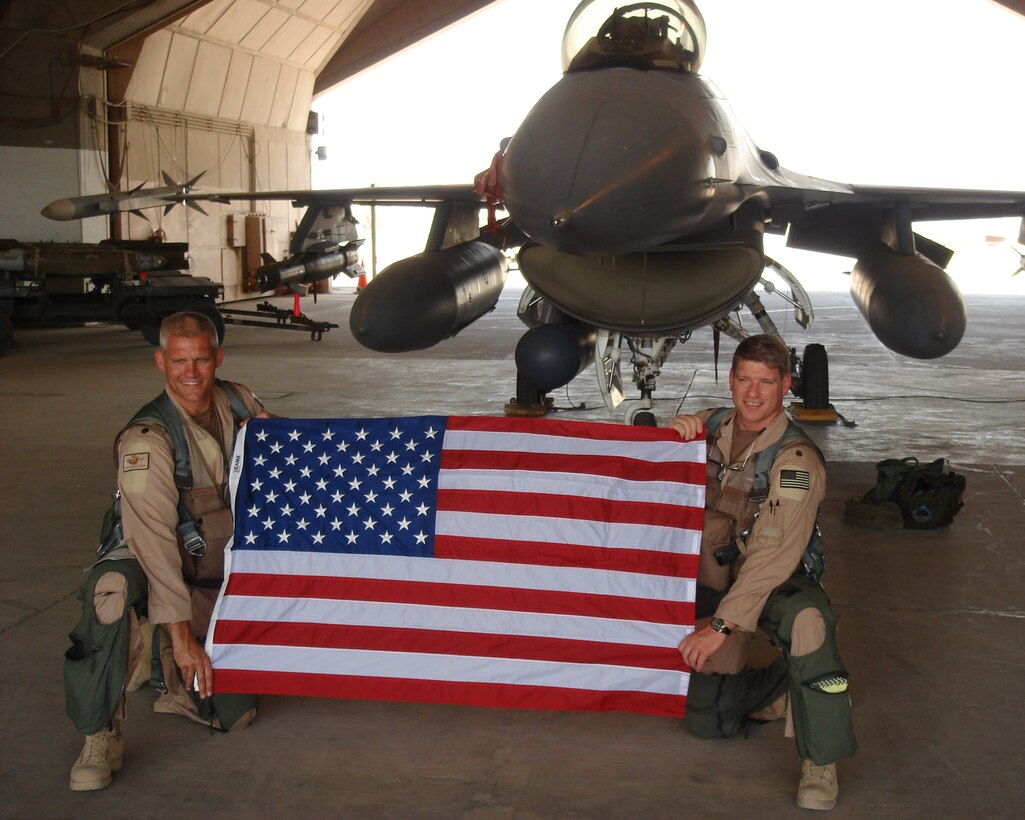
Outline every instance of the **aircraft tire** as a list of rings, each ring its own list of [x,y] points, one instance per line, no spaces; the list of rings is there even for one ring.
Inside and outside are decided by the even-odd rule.
[[[649,410],[642,410],[634,414],[631,423],[634,426],[638,426],[657,427],[657,421],[653,412]]]
[[[805,347],[803,356],[802,383],[803,402],[805,409],[812,410],[829,409],[829,382],[827,353],[824,346],[820,344],[810,344]]]
[[[10,347],[13,341],[14,330],[12,320],[6,313],[0,312],[0,356],[4,355]]]

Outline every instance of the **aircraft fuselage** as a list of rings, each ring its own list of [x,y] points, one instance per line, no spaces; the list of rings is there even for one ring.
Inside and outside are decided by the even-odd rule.
[[[725,104],[696,73],[615,67],[569,72],[535,105],[508,145],[500,171],[501,190],[512,220],[534,241],[521,250],[520,269],[535,288],[570,315],[589,324],[634,334],[686,331],[707,323],[733,308],[755,283],[763,270],[762,235],[764,216],[757,199],[747,205],[738,175],[771,177],[772,171],[762,163]]]
[[[566,73],[534,106],[510,142],[499,174],[504,201],[515,223],[534,240],[562,253],[614,255],[649,249],[718,225],[744,202],[744,193],[736,184],[741,169],[760,162],[743,139],[728,107],[698,75],[693,73],[615,67]]]

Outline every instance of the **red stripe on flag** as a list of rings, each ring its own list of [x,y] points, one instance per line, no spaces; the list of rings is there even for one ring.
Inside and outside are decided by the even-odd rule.
[[[626,711],[680,718],[684,714],[686,698],[682,696],[626,691],[599,691],[549,687],[485,683],[471,683],[299,673],[262,672],[214,669],[214,686],[216,691],[278,695],[436,703],[491,707],[586,711]]]
[[[706,477],[706,465],[692,462],[651,462],[627,457],[598,455],[519,452],[492,450],[463,450],[446,448],[441,453],[440,466],[442,470],[471,469],[518,471],[596,475],[642,482],[660,481],[681,484],[703,485]]]
[[[588,440],[638,442],[665,441],[679,443],[681,439],[677,433],[667,428],[660,428],[610,424],[606,422],[565,421],[556,419],[546,419],[488,416],[449,416],[446,425],[447,430],[514,433],[554,436]]]
[[[224,596],[248,596],[366,601],[491,610],[535,612],[675,624],[693,624],[693,603],[561,591],[362,578],[265,574],[231,573]]]
[[[658,503],[619,501],[611,502],[604,499],[568,495],[528,494],[498,490],[440,489],[437,494],[438,511],[488,513],[594,521],[599,523],[652,525],[696,531],[702,529],[703,509]]]
[[[557,566],[632,572],[673,577],[696,578],[698,555],[625,548],[610,548],[540,542],[474,538],[460,536],[438,535],[435,539],[434,554],[436,558],[488,561],[516,564],[530,564],[542,566]]]
[[[641,668],[686,671],[679,651],[674,647],[648,647],[626,644],[527,636],[490,634],[484,633],[311,623],[224,620],[217,622],[213,643],[224,645],[232,644],[368,650],[438,655],[450,655],[637,667]]]

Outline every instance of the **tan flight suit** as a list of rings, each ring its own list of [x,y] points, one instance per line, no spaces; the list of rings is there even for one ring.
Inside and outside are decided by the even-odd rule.
[[[142,640],[138,613],[147,613],[148,623],[158,625],[188,621],[193,635],[202,643],[208,627],[224,571],[224,549],[233,531],[228,484],[230,458],[237,427],[225,389],[216,386],[207,429],[171,399],[180,416],[189,453],[193,489],[179,492],[174,479],[174,450],[168,435],[155,423],[139,422],[123,430],[115,443],[122,526],[128,552],[136,561],[116,551],[95,566],[82,594],[84,606],[82,619],[71,636],[73,647],[66,655],[65,675],[67,711],[82,733],[91,734],[109,723],[113,714],[124,718],[124,679],[151,650]],[[163,678],[168,691],[154,703],[154,711],[178,713],[207,724],[209,720],[186,690],[174,663],[168,635],[161,629]],[[185,504],[208,546],[200,559],[186,553],[177,532],[179,496]],[[244,728],[234,717],[251,710],[250,696],[215,695],[214,708],[229,722],[222,728]],[[243,385],[231,385],[252,416],[262,411],[262,403]],[[90,657],[91,650],[111,659],[117,669]]]
[[[143,568],[148,584],[148,619],[153,625],[189,621],[192,634],[202,644],[208,629],[224,571],[224,549],[234,530],[228,485],[230,459],[237,428],[228,398],[223,389],[215,389],[209,425],[214,435],[171,398],[179,412],[189,450],[193,489],[179,492],[174,480],[174,450],[168,437],[159,426],[147,423],[135,424],[122,432],[116,443],[123,529],[129,550]],[[174,666],[167,635],[161,636],[164,683],[168,690],[154,703],[154,711],[179,714],[202,721]],[[186,553],[177,532],[179,495],[207,542],[206,554],[198,558]],[[232,384],[252,416],[264,408],[246,387]],[[133,641],[130,664],[139,649],[148,654],[150,649]]]
[[[824,466],[816,450],[800,442],[789,443],[777,453],[769,475],[768,496],[760,506],[748,498],[755,476],[756,455],[781,438],[789,421],[782,411],[735,459],[731,459],[735,429],[733,413],[728,414],[719,426],[715,441],[709,444],[706,481],[705,524],[702,541],[702,576],[710,569],[714,575],[698,579],[699,583],[728,591],[716,608],[715,616],[736,625],[738,637],[727,642],[710,660],[714,664],[709,671],[734,672],[744,667],[743,658],[735,655],[739,644],[754,633],[769,595],[793,575],[810,538],[825,491],[826,482]],[[738,540],[749,527],[751,531],[743,542],[741,557],[731,565],[713,570],[714,560],[708,561],[714,549]],[[807,489],[780,486],[783,470],[807,473]],[[696,414],[705,423],[713,411],[709,410]]]
[[[797,704],[797,714],[788,713],[787,736],[797,735],[799,754],[822,765],[852,754],[856,745],[850,723],[848,695],[827,695],[808,689],[808,670],[840,674],[846,690],[846,675],[835,646],[835,618],[824,592],[797,572],[814,527],[826,487],[825,468],[817,450],[806,442],[790,440],[780,447],[770,467],[765,501],[751,498],[758,454],[782,438],[789,422],[784,411],[756,436],[736,429],[733,410],[726,415],[709,441],[706,482],[705,519],[697,583],[716,591],[714,616],[735,625],[733,632],[703,666],[701,673],[692,673],[691,688],[696,710],[713,677],[720,681],[721,689],[711,702],[722,702],[726,686],[737,684],[732,696],[746,703],[744,715],[756,713],[755,717],[779,717],[767,708],[777,696],[789,688],[791,705]],[[742,555],[732,564],[719,566],[712,555],[715,549],[736,542]],[[763,671],[756,685],[754,675],[743,675],[746,669],[766,665],[775,659],[776,663]],[[706,424],[715,409],[695,414]],[[779,649],[769,647],[766,632]],[[768,701],[758,699],[771,691]],[[699,628],[709,621],[699,618]],[[839,740],[822,740],[826,735]]]
[[[145,572],[149,587],[148,604],[149,622],[163,624],[189,620],[194,637],[205,637],[223,571],[224,548],[233,530],[228,484],[228,465],[237,428],[224,390],[214,389],[212,426],[219,434],[214,437],[177,404],[189,449],[193,488],[181,494],[187,509],[198,523],[208,545],[207,554],[198,560],[181,549],[177,532],[179,491],[174,482],[174,456],[171,442],[158,425],[137,424],[124,430],[117,441],[118,474],[123,530],[129,548]],[[234,385],[252,415],[262,411],[263,407],[247,388]]]

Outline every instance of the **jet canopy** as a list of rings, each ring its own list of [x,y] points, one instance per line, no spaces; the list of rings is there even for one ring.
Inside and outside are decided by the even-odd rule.
[[[693,0],[668,0],[662,3],[648,2],[622,4],[616,0],[585,0],[576,7],[567,25],[562,44],[562,62],[564,72],[615,66],[624,66],[647,69],[698,71],[705,52],[706,33],[704,21]]]

